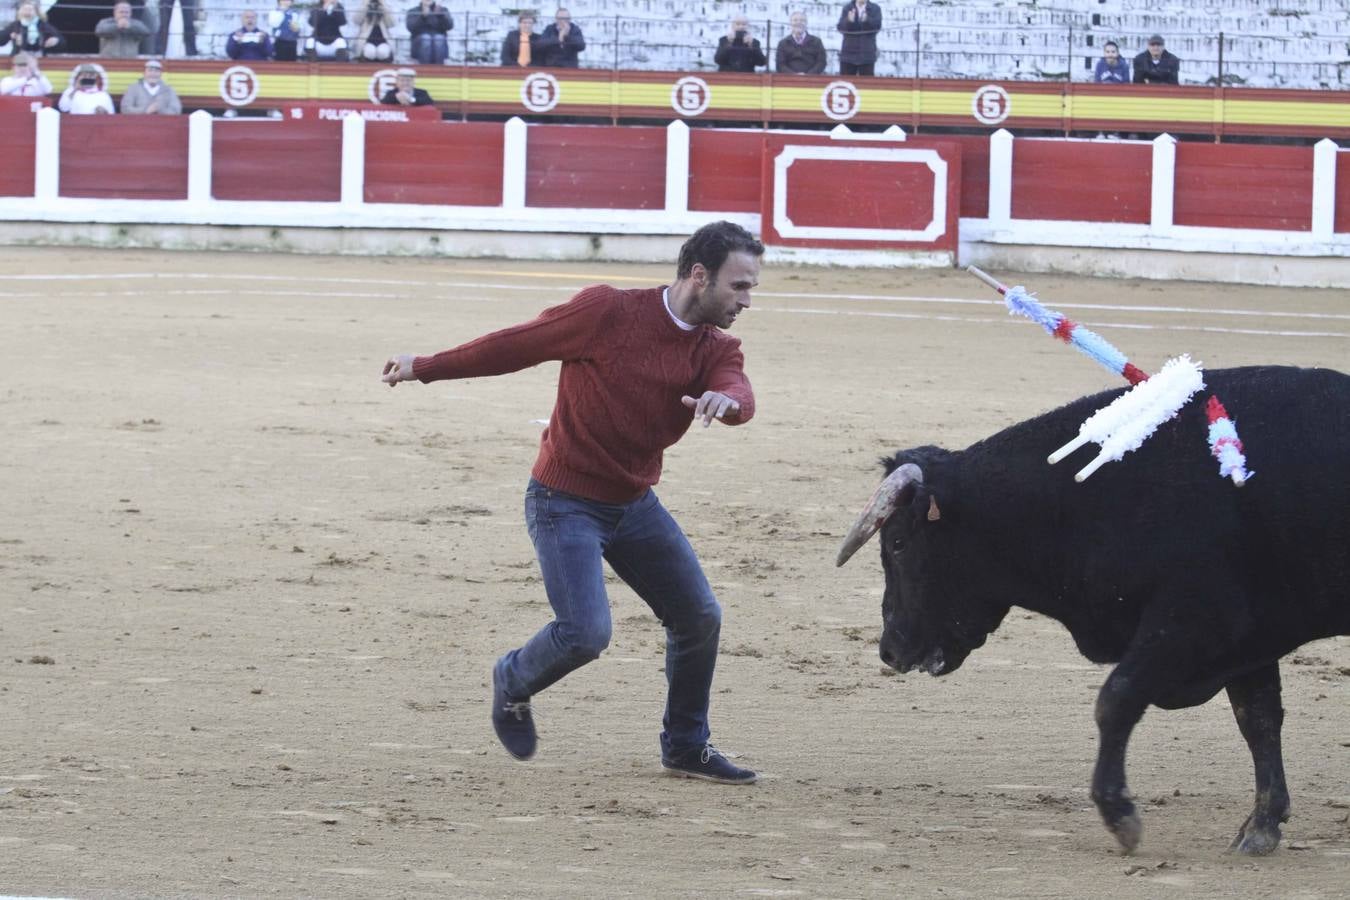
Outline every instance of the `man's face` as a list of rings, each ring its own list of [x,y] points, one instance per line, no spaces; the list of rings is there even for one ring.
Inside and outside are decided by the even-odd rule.
[[[733,31],[740,32],[748,31],[749,25],[748,17],[738,17],[732,19],[732,27]]]
[[[17,16],[18,19],[26,22],[32,19],[36,14],[36,6],[32,3],[23,3],[18,7]]]
[[[731,252],[715,276],[700,265],[696,266],[695,277],[702,273],[703,282],[694,305],[691,324],[709,324],[724,329],[730,328],[741,311],[751,306],[751,290],[757,286],[760,267],[760,258],[744,251]]]
[[[125,3],[119,3],[115,5],[113,10],[114,20],[120,23],[129,21],[131,17],[131,8],[129,4]]]
[[[12,72],[15,77],[26,78],[31,70],[27,59],[23,60],[15,59],[12,64]]]
[[[1118,46],[1113,45],[1107,45],[1104,49],[1104,57],[1108,63],[1113,64],[1118,60],[1119,56]]]
[[[522,34],[531,34],[536,20],[532,17],[521,17],[519,20],[519,29]]]
[[[414,89],[414,76],[400,75],[396,77],[396,86],[398,92],[411,94]]]
[[[240,18],[245,29],[252,29],[256,27],[257,15],[255,11],[245,11]]]
[[[1156,60],[1160,58],[1163,52],[1164,47],[1161,42],[1152,42],[1148,44],[1148,51],[1153,59]]]
[[[791,16],[790,23],[792,34],[799,37],[806,32],[806,17],[802,14],[798,13]]]
[[[569,27],[571,19],[569,11],[560,8],[555,15],[555,24],[560,31]]]
[[[283,11],[288,10],[292,5],[294,0],[278,0],[278,8]]]
[[[153,85],[159,83],[162,75],[162,71],[159,67],[153,66],[147,66],[144,71],[144,81],[149,84]]]

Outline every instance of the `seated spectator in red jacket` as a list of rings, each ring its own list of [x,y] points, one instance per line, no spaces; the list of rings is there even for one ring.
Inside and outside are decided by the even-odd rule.
[[[396,86],[387,91],[381,99],[381,103],[387,105],[420,106],[431,106],[434,102],[427,91],[415,87],[415,71],[407,67],[396,70]]]
[[[241,27],[231,34],[226,44],[226,54],[231,60],[268,61],[272,56],[272,43],[270,35],[257,27],[257,12],[249,10],[241,14]]]
[[[780,73],[811,74],[819,74],[824,72],[827,59],[826,51],[821,38],[807,32],[807,19],[803,12],[793,12],[790,17],[790,33],[779,42],[776,51],[776,71]]]
[[[1161,35],[1155,34],[1149,38],[1146,50],[1136,55],[1133,65],[1133,83],[1169,84],[1178,85],[1180,59],[1164,49],[1164,41]]]
[[[757,67],[767,65],[767,58],[762,49],[758,40],[751,35],[748,17],[743,14],[738,14],[733,17],[727,34],[721,37],[714,58],[720,72],[734,72],[753,73]]]
[[[38,69],[36,58],[25,52],[20,52],[12,58],[12,74],[0,80],[0,96],[42,97],[51,94],[53,90],[51,83]]]
[[[521,13],[518,18],[518,28],[508,33],[503,43],[501,55],[501,66],[506,67],[526,67],[542,65],[543,47],[541,35],[534,34],[535,16],[529,13]]]
[[[58,52],[64,48],[65,42],[64,36],[46,21],[38,5],[30,0],[26,0],[17,6],[15,20],[8,25],[0,37],[0,53],[11,54],[26,52],[36,57],[45,53]]]

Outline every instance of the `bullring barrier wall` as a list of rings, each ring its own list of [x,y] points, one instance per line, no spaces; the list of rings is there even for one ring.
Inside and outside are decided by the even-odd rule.
[[[671,244],[711,218],[731,218],[762,234],[781,258],[829,264],[940,265],[971,262],[1139,275],[1337,286],[1350,285],[1350,154],[1326,140],[1313,147],[1178,143],[1166,134],[1150,142],[1022,138],[1007,133],[909,141],[898,128],[881,135],[689,128],[680,120],[664,128],[421,121],[366,121],[355,106],[340,119],[216,120],[202,111],[187,117],[63,117],[51,109],[3,114],[0,151],[22,163],[0,171],[0,216],[8,242],[81,241],[80,225],[137,226],[138,242],[171,246],[217,246],[208,239],[181,242],[182,227],[347,231],[330,249],[412,253],[510,253],[521,256],[614,256],[601,245],[622,236],[652,239],[648,248],[630,239],[623,258],[668,259]],[[117,243],[120,235],[90,228],[88,241]],[[298,247],[324,249],[323,239],[311,233]],[[514,244],[487,235],[522,235]]]

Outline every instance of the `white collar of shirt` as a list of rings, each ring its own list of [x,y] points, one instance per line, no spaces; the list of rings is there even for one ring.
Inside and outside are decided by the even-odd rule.
[[[151,96],[155,96],[161,89],[163,85],[162,81],[153,85],[143,81],[143,87]]]
[[[694,331],[697,326],[686,323],[675,315],[669,303],[669,291],[666,287],[663,291],[663,303],[668,314],[673,322],[681,329],[685,331]]]

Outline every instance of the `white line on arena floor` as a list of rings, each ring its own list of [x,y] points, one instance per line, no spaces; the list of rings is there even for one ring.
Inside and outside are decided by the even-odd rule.
[[[421,288],[458,288],[534,292],[542,290],[572,291],[591,282],[583,275],[547,273],[547,277],[573,279],[576,285],[558,285],[548,286],[457,281],[426,281],[399,279],[330,278],[286,275],[183,273],[146,272],[140,273],[83,274],[25,274],[0,277],[10,280],[46,281],[127,280],[214,280],[386,286]],[[1350,313],[1297,312],[1282,309],[1274,310],[1164,306],[1136,306],[1117,304],[1090,304],[1052,301],[1053,306],[1060,309],[1221,316],[1350,320]],[[884,302],[1002,307],[1000,300],[903,295],[757,291],[754,296],[779,299],[808,299],[853,302]],[[490,270],[459,270],[465,274],[541,277],[546,273],[519,273]],[[334,294],[287,292],[291,296],[345,296],[381,298],[403,296],[387,294]],[[599,280],[650,283],[651,279],[628,276],[621,277],[596,275]],[[211,293],[268,293],[260,292],[214,291]],[[0,293],[0,297],[31,295]]]

